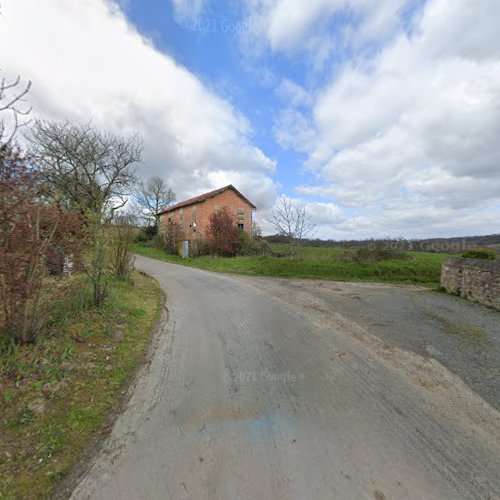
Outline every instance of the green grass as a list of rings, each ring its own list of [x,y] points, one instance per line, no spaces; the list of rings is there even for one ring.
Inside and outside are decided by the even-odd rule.
[[[322,248],[308,247],[300,248],[298,256],[294,260],[284,257],[259,256],[226,258],[210,256],[204,256],[193,259],[183,259],[177,256],[170,256],[162,250],[136,244],[131,248],[138,254],[179,264],[215,271],[251,275],[319,279],[343,281],[362,281],[401,284],[416,284],[428,286],[434,286],[439,285],[441,268],[442,263],[449,258],[450,254],[443,254],[423,252],[410,252],[411,259],[384,261],[364,264],[338,259],[343,250],[336,248]],[[273,245],[275,251],[284,250],[279,245]]]
[[[113,280],[111,296],[100,311],[90,307],[90,292],[84,285],[81,277],[65,278],[54,283],[56,297],[47,329],[35,344],[24,346],[12,345],[0,355],[0,498],[19,499],[37,499],[48,498],[60,479],[85,456],[86,450],[105,432],[107,419],[112,409],[118,409],[120,392],[143,357],[153,327],[159,315],[162,293],[156,280],[135,272],[132,283]]]

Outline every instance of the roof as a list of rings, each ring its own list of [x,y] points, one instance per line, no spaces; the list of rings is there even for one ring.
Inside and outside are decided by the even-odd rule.
[[[177,209],[196,204],[201,203],[229,189],[233,190],[237,195],[247,203],[254,209],[257,207],[244,196],[232,185],[228,185],[218,189],[178,203],[163,210],[157,213],[158,215],[176,210]]]

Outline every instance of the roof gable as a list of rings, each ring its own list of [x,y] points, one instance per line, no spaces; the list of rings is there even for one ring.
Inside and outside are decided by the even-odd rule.
[[[254,209],[257,207],[244,196],[232,185],[228,185],[226,186],[215,190],[184,201],[178,203],[159,212],[158,211],[158,215],[165,213],[170,212],[177,209],[196,204],[201,203],[209,199],[214,197],[223,192],[229,189],[233,191],[244,201],[248,204]]]

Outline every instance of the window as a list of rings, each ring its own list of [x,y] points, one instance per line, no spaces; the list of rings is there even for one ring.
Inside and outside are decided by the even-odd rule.
[[[238,223],[238,228],[241,232],[242,231],[244,230],[244,224],[242,223]]]
[[[196,206],[195,204],[192,208],[191,221],[190,228],[194,231],[196,231],[197,226],[196,221]]]
[[[238,228],[241,230],[243,230],[244,226],[245,217],[243,208],[237,208],[236,213],[237,211],[237,218]]]

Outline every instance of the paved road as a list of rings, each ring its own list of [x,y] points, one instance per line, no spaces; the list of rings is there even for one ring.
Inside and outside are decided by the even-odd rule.
[[[139,380],[130,401],[99,456],[73,494],[73,498],[118,499],[286,499],[500,499],[500,413],[432,357],[425,358],[372,335],[367,326],[354,320],[348,309],[327,307],[309,291],[281,292],[277,281],[226,276],[164,263],[141,257],[137,266],[156,277],[167,293],[168,319],[154,341],[154,356]],[[351,293],[354,288],[361,298],[376,293],[374,285],[337,284],[333,293]]]

